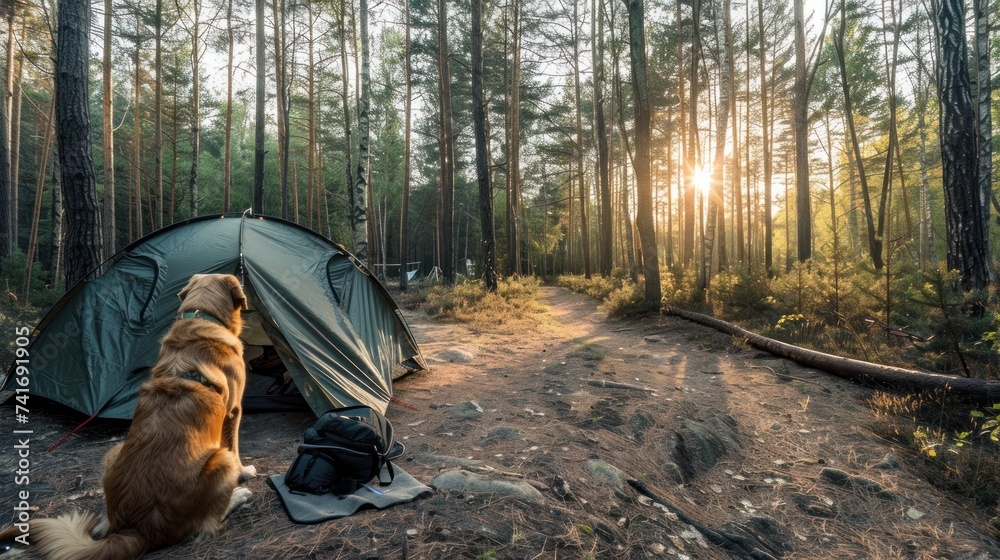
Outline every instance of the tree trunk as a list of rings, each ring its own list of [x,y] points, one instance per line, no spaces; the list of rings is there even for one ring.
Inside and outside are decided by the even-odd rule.
[[[745,240],[746,245],[745,256],[745,270],[749,273],[753,272],[754,253],[753,248],[754,232],[753,221],[755,200],[752,195],[751,188],[753,178],[750,149],[751,145],[751,133],[750,118],[752,97],[751,92],[752,73],[751,66],[750,9],[750,3],[748,0],[745,4],[745,40],[746,96],[745,111],[746,119],[744,149],[747,170],[746,177],[746,200],[747,210]]]
[[[149,201],[153,215],[150,225],[151,231],[163,227],[164,212],[163,167],[162,124],[162,92],[163,76],[162,53],[163,19],[163,0],[156,0],[156,8],[154,24],[155,43],[154,62],[156,78],[154,85],[154,174],[153,178],[155,195],[155,201]],[[137,184],[142,180],[137,176]],[[138,159],[135,166],[139,165]],[[173,221],[172,215],[169,221]]]
[[[141,97],[141,63],[140,59],[141,51],[141,20],[136,16],[136,44],[133,56],[134,69],[133,92],[133,126],[132,163],[130,170],[130,194],[133,204],[129,204],[129,242],[142,237],[143,231],[141,173],[141,144],[142,140]]]
[[[232,133],[233,99],[234,46],[235,44],[233,22],[233,0],[228,0],[227,5],[226,27],[227,37],[227,85],[224,133],[223,182],[223,213],[230,212],[231,198],[232,168]]]
[[[736,257],[737,263],[742,264],[745,260],[745,255],[743,217],[743,203],[741,185],[740,145],[739,124],[739,107],[737,97],[736,85],[737,77],[735,69],[735,60],[733,43],[734,39],[730,12],[727,8],[724,13],[724,20],[727,49],[727,61],[730,76],[729,87],[729,93],[733,131],[732,174],[732,187],[733,201]],[[731,3],[727,1],[727,6]]]
[[[848,82],[844,43],[846,24],[845,0],[841,0],[841,21],[838,33],[834,38],[834,44],[837,51],[840,66],[841,82],[844,95],[844,111],[855,163],[857,167],[866,220],[869,248],[875,269],[880,272],[883,266],[882,245],[882,240],[876,233],[872,206],[863,160],[854,122],[852,98]]]
[[[690,185],[690,176],[693,171],[688,164],[687,113],[688,107],[686,99],[686,72],[685,67],[684,40],[677,40],[676,71],[678,107],[679,112],[677,140],[679,164],[678,168],[677,215],[680,258],[679,265],[688,266],[685,260],[687,226],[686,222],[688,194],[687,189]],[[684,37],[684,19],[682,13],[682,2],[677,2],[675,6],[675,12],[676,32],[678,37]]]
[[[610,150],[607,137],[604,109],[604,29],[603,25],[604,13],[604,0],[594,0],[592,27],[592,54],[594,73],[593,79],[594,91],[594,113],[597,153],[597,166],[601,203],[600,226],[600,250],[599,261],[600,273],[606,277],[611,275],[613,267],[613,214],[609,170]]]
[[[919,222],[919,230],[920,264],[921,270],[936,269],[938,265],[936,254],[932,215],[929,197],[930,182],[929,171],[930,164],[927,149],[928,137],[926,115],[930,97],[929,84],[924,82],[924,78],[927,74],[924,58],[926,52],[920,50],[914,55],[917,62],[917,87],[915,108],[918,118],[917,126],[919,134],[919,160],[921,181],[919,200],[921,215]],[[924,45],[918,32],[916,44],[920,47]]]
[[[896,22],[894,2],[890,2],[892,9],[892,21],[890,25],[894,30],[891,58],[887,50],[885,53],[886,63],[889,73],[888,78],[889,100],[889,135],[882,181],[881,194],[877,216],[877,221],[876,237],[880,240],[886,265],[886,275],[887,281],[891,273],[891,269],[888,265],[891,255],[891,247],[888,247],[885,233],[888,219],[887,206],[890,201],[890,192],[893,174],[893,157],[898,151],[898,136],[895,83],[895,78],[898,56],[899,34],[900,25]],[[882,2],[882,19],[885,23],[884,7],[886,3]],[[889,41],[883,40],[884,45]],[[883,23],[883,28],[887,27]]]
[[[962,0],[939,0],[936,14],[941,36],[941,49],[937,77],[940,106],[940,135],[948,247],[947,264],[949,269],[960,271],[959,286],[966,291],[984,289],[995,279],[989,247],[989,236],[984,215],[988,210],[984,203],[982,185],[977,179],[977,131],[968,70],[968,56],[964,25],[965,8]]]
[[[272,0],[272,11],[274,30],[276,101],[277,140],[279,172],[278,180],[281,197],[281,218],[288,219],[289,212],[289,198],[288,185],[289,113],[286,78],[285,41],[285,0]]]
[[[637,221],[643,256],[643,270],[645,282],[645,299],[648,304],[659,306],[661,303],[661,294],[659,270],[653,215],[652,187],[650,173],[650,148],[651,120],[646,78],[647,60],[645,48],[644,0],[627,0],[629,20],[629,37],[633,90],[635,110],[635,126],[636,146],[634,162],[637,188]],[[694,0],[697,7],[698,0]]]
[[[360,85],[361,77],[360,79],[359,61],[360,57],[358,51],[359,40],[358,37],[358,27],[355,21],[355,6],[353,0],[349,3],[350,13],[350,23],[351,43],[353,47],[353,52],[354,56],[352,57],[354,74],[354,93],[355,109],[359,114],[360,110]]]
[[[370,85],[370,63],[368,17],[368,0],[360,0],[361,70],[361,88],[360,109],[358,117],[359,131],[359,152],[358,165],[355,180],[354,196],[353,221],[355,225],[354,234],[354,244],[355,254],[358,259],[371,265],[368,253],[369,237],[367,211],[369,194],[368,175],[370,133],[369,125]]]
[[[453,284],[455,270],[454,207],[454,153],[452,123],[452,110],[450,80],[449,54],[447,38],[447,0],[438,0],[438,54],[439,76],[439,149],[442,211],[441,216],[441,259],[443,277],[446,284]],[[516,104],[514,109],[518,110]]]
[[[11,203],[12,211],[11,215],[12,229],[14,236],[12,240],[13,245],[17,247],[17,234],[19,230],[19,219],[18,215],[19,201],[18,193],[20,158],[20,142],[21,120],[23,93],[22,85],[25,55],[22,51],[15,59],[15,69],[10,90],[12,94],[10,117],[10,131],[11,183]],[[27,26],[22,16],[20,30],[22,43],[27,40]]]
[[[50,250],[51,276],[51,285],[57,289],[59,286],[59,276],[61,271],[62,263],[64,242],[63,233],[63,223],[65,216],[63,205],[63,199],[60,187],[60,183],[57,171],[53,169],[52,182],[53,180],[52,199]]]
[[[698,86],[698,65],[701,49],[700,22],[701,0],[692,0],[692,32],[691,65],[689,69],[690,95],[688,99],[688,141],[685,153],[684,220],[683,264],[689,267],[695,265],[695,246],[696,230],[695,223],[696,197],[694,179],[698,162],[697,152],[698,130],[697,112]]]
[[[339,34],[341,49],[341,69],[342,85],[341,96],[343,115],[345,158],[345,177],[348,196],[349,214],[350,225],[353,233],[356,227],[353,209],[355,205],[352,152],[353,148],[352,140],[349,95],[349,73],[346,25],[347,17],[347,6],[345,0],[340,1]]]
[[[322,145],[319,146],[317,156],[318,163],[317,184],[318,188],[322,195],[322,202],[321,206],[322,216],[322,225],[324,229],[317,229],[320,233],[329,237],[331,236],[328,189],[326,189],[323,176],[324,166],[324,154]]]
[[[575,213],[574,212],[575,204],[573,196],[574,191],[573,186],[574,180],[572,166],[572,162],[570,162],[566,174],[567,196],[566,196],[568,208],[567,225],[567,232],[566,236],[567,242],[567,261],[572,274],[577,274],[575,255],[576,239]]]
[[[102,147],[104,175],[103,180],[103,238],[108,255],[116,253],[115,185],[114,121],[112,69],[111,65],[113,5],[113,0],[104,0],[104,27],[102,76],[103,96],[102,102],[103,108],[103,130]]]
[[[828,110],[824,118],[827,142],[829,198],[831,216],[832,252],[831,258],[833,265],[833,282],[834,286],[833,299],[833,308],[835,315],[840,316],[840,261],[841,257],[836,197],[836,190],[833,148],[833,139],[830,124],[830,114]]]
[[[933,269],[937,267],[932,215],[929,197],[929,164],[927,152],[927,142],[926,121],[923,113],[919,113],[918,124],[920,139],[920,165],[921,181],[919,193],[920,215],[919,227],[920,269],[925,271],[929,268]],[[925,101],[924,106],[928,105]]]
[[[308,51],[307,92],[307,111],[308,115],[307,128],[307,148],[308,152],[307,165],[307,217],[306,224],[313,229],[317,229],[319,222],[317,218],[319,205],[319,198],[317,192],[317,157],[316,95],[315,72],[315,17],[312,4],[307,5],[309,18],[308,35],[309,42]],[[354,185],[350,184],[348,188],[352,204],[349,210],[352,233],[352,244],[356,242],[353,236],[356,226],[356,218],[354,212]],[[356,253],[358,248],[352,245],[352,250]],[[349,153],[351,148],[347,147]]]
[[[11,137],[13,133],[13,106],[15,75],[14,64],[14,5],[10,4],[0,8],[0,17],[7,18],[7,40],[3,107],[0,107],[0,125],[3,129],[0,133],[0,167],[6,167],[6,172],[0,170],[0,259],[11,256],[17,245],[17,184],[13,177],[12,162],[13,158]],[[4,271],[0,262],[0,274]]]
[[[511,60],[508,117],[509,136],[508,153],[507,231],[508,257],[508,272],[513,275],[522,275],[521,237],[520,136],[520,84],[521,62],[521,0],[512,0],[511,35]]]
[[[175,82],[173,87],[172,104],[171,132],[170,136],[171,140],[171,164],[169,186],[169,193],[164,195],[169,198],[166,210],[166,215],[172,217],[176,215],[176,199],[178,180],[178,172],[179,154],[178,147],[180,142],[179,127],[180,116],[179,107],[179,85]],[[175,67],[180,67],[177,54],[175,52]]]
[[[291,176],[292,202],[292,210],[295,223],[300,223],[299,200],[299,196],[297,178],[297,159],[292,159]]]
[[[758,0],[758,16],[759,48],[761,111],[762,145],[764,184],[764,198],[763,202],[764,214],[764,234],[763,238],[766,273],[769,279],[773,274],[773,231],[771,202],[772,198],[772,139],[769,134],[770,124],[770,115],[768,105],[768,86],[766,72],[766,60],[765,35],[762,0]]]
[[[791,241],[790,235],[791,227],[790,221],[792,212],[790,206],[791,201],[790,194],[790,190],[788,176],[788,171],[790,167],[788,159],[789,154],[786,150],[784,158],[784,178],[783,178],[785,202],[785,246],[786,250],[785,261],[785,272],[791,271],[793,264]]]
[[[716,140],[708,208],[705,265],[705,272],[701,286],[702,290],[708,288],[713,271],[713,258],[718,257],[722,262],[725,245],[724,218],[724,203],[723,180],[728,117],[732,111],[730,105],[736,102],[730,97],[732,77],[729,72],[732,50],[726,35],[722,40],[725,60],[719,67],[719,101],[716,110]],[[730,27],[729,23],[730,0],[724,0],[723,13],[725,27]],[[716,22],[716,36],[718,40],[718,27]]]
[[[636,267],[630,215],[628,208],[627,179],[628,163],[631,157],[625,123],[620,72],[619,42],[616,36],[617,22],[617,2],[609,2],[610,9],[608,31],[611,48],[612,72],[610,88],[611,96],[609,104],[611,115],[609,142],[609,163],[611,167],[611,175],[618,184],[618,189],[611,185],[612,197],[617,191],[619,203],[617,219],[620,259],[627,269],[632,283],[638,283],[638,272]],[[615,168],[614,155],[614,134],[615,122],[617,122],[620,130],[623,156],[619,174]]]
[[[13,7],[8,7],[11,11],[7,18],[8,22],[7,62],[5,66],[4,87],[4,98],[0,104],[0,259],[11,256],[16,245],[16,233],[13,223],[13,216],[16,212],[16,207],[12,204],[14,187],[11,181],[11,158],[9,136],[9,118],[8,101],[10,78],[14,72],[12,68],[13,62]]]
[[[625,249],[631,281],[638,284],[638,266],[642,266],[637,259],[630,208],[630,195],[628,189],[627,171],[628,165],[623,162],[622,169],[621,190],[621,215],[623,224]],[[614,69],[613,76],[615,96],[617,100],[617,107],[619,127],[626,159],[630,159],[634,162],[626,129],[624,111],[624,103],[617,52],[613,55]],[[614,27],[614,21],[612,21],[612,30]],[[612,43],[614,39],[612,34]]]
[[[90,4],[71,0],[58,0],[58,36],[55,84],[57,137],[63,197],[66,202],[67,220],[65,267],[65,279],[67,288],[73,286],[97,268],[102,260],[102,249],[99,207],[97,201],[95,169],[91,153],[91,124],[89,116],[89,54]]]
[[[674,124],[673,108],[668,106],[666,120],[666,132],[664,140],[667,148],[666,155],[666,164],[664,185],[666,189],[665,208],[661,220],[664,225],[663,229],[664,255],[665,259],[661,266],[671,270],[674,265],[674,201],[673,181],[675,176],[674,153],[675,144],[674,137]]]
[[[803,263],[812,258],[811,199],[809,186],[808,115],[808,107],[809,87],[806,74],[805,30],[804,0],[794,0],[795,40],[794,128],[795,136],[795,189],[796,199],[797,253],[798,261]],[[790,213],[786,210],[786,216]]]
[[[252,194],[252,211],[256,216],[264,213],[264,170],[265,148],[265,63],[264,0],[256,0],[256,100],[254,178]]]
[[[479,190],[479,202],[481,233],[482,237],[483,279],[486,289],[491,292],[497,292],[496,255],[496,238],[494,222],[494,208],[486,130],[487,110],[483,89],[483,68],[484,64],[482,48],[483,35],[482,22],[482,0],[472,0],[471,5],[472,30],[471,35],[473,121],[476,146],[476,167]],[[401,274],[405,274],[405,269],[401,268]]]
[[[401,0],[404,6],[405,24],[405,57],[404,78],[405,82],[404,103],[405,107],[404,124],[404,151],[402,197],[400,215],[399,253],[400,269],[400,278],[399,283],[401,291],[406,291],[408,287],[408,280],[409,228],[408,221],[410,184],[411,178],[411,136],[412,96],[411,73],[412,69],[411,50],[411,26],[409,0]]]
[[[576,133],[576,163],[579,188],[581,240],[582,258],[585,278],[589,279],[591,275],[591,254],[589,216],[589,194],[583,166],[584,153],[582,120],[581,113],[581,94],[579,60],[579,44],[580,40],[579,23],[579,0],[573,0],[573,18],[572,22],[573,32],[573,51]]]
[[[199,205],[198,180],[200,149],[200,121],[201,117],[200,110],[200,60],[201,56],[200,47],[200,0],[193,0],[194,18],[192,36],[192,111],[191,120],[192,142],[192,159],[189,178],[189,201],[190,217],[195,217],[199,215]],[[173,214],[168,218],[173,222]]]
[[[976,43],[975,54],[978,66],[976,83],[977,89],[978,157],[978,178],[981,195],[983,230],[988,236],[990,229],[990,203],[992,196],[992,159],[993,155],[992,142],[991,94],[990,37],[990,27],[989,18],[991,9],[990,0],[973,0],[976,29],[975,28]]]
[[[50,107],[47,118],[44,123],[44,129],[41,155],[39,160],[34,202],[26,255],[26,262],[21,299],[22,305],[28,305],[30,290],[31,273],[37,247],[38,232],[40,225],[40,219],[49,155],[51,148],[54,130],[53,123],[55,112],[54,102]]]
[[[503,65],[504,95],[503,99],[504,107],[504,187],[505,217],[504,230],[505,242],[507,246],[507,257],[504,265],[508,275],[514,275],[514,254],[512,242],[513,236],[513,217],[511,212],[512,202],[512,175],[514,170],[511,164],[512,156],[512,104],[513,92],[511,87],[512,81],[513,35],[511,31],[513,16],[512,1],[505,0],[503,13]],[[511,0],[515,3],[519,0]]]

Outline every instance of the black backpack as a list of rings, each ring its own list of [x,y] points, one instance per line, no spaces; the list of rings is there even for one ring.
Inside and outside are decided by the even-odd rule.
[[[285,483],[291,491],[315,494],[333,493],[339,495],[351,494],[361,486],[380,476],[383,466],[387,467],[389,479],[386,483],[379,478],[379,484],[390,484],[395,476],[390,460],[397,458],[404,452],[403,443],[393,441],[393,431],[390,423],[381,413],[366,406],[355,406],[331,410],[321,416],[304,434],[303,443],[298,449],[299,454],[288,469],[285,478]]]

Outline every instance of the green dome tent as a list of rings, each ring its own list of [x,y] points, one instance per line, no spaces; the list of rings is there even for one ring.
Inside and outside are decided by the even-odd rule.
[[[392,395],[392,380],[399,374],[424,368],[421,354],[397,306],[380,283],[345,248],[308,229],[278,218],[233,214],[192,219],[163,228],[129,245],[104,264],[102,275],[75,285],[51,308],[32,334],[30,353],[30,394],[56,401],[90,416],[130,419],[137,401],[137,391],[157,358],[161,340],[171,326],[181,301],[175,296],[195,273],[230,273],[239,277],[250,302],[246,323],[264,332],[249,333],[272,344],[305,400],[317,415],[335,407],[364,404],[384,412]],[[1,388],[14,389],[13,366]]]

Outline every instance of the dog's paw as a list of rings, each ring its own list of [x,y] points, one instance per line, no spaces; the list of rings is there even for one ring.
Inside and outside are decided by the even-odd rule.
[[[242,504],[247,502],[251,499],[253,494],[251,490],[245,487],[238,487],[234,489],[231,500],[235,502],[236,501]]]
[[[250,465],[241,467],[239,478],[240,482],[253,478],[257,476],[257,471],[254,465]]]
[[[244,487],[236,487],[231,496],[228,508],[223,518],[224,519],[228,518],[232,513],[235,510],[249,502],[252,497],[252,492],[248,489]]]

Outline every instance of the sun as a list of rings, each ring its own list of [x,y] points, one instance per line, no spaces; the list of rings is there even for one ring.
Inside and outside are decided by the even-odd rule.
[[[711,171],[705,168],[698,168],[695,173],[693,178],[693,182],[696,188],[704,194],[709,193],[711,188]]]

